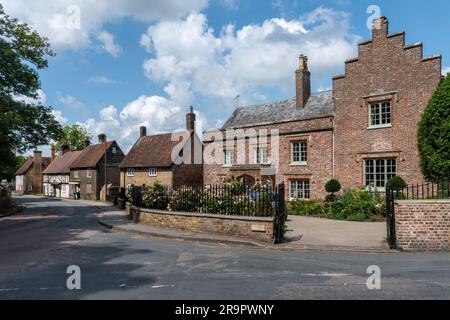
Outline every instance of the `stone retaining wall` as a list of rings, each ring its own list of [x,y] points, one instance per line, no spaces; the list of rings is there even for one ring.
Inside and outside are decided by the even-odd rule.
[[[139,208],[127,205],[127,210],[132,220],[156,227],[170,228],[199,233],[208,233],[254,239],[260,241],[269,242],[273,239],[274,225],[274,218],[258,217],[230,216],[222,215],[202,214],[178,212],[172,212]]]
[[[450,200],[402,200],[395,203],[395,212],[397,241],[398,247],[403,250],[412,251],[423,250],[427,251],[450,250]]]

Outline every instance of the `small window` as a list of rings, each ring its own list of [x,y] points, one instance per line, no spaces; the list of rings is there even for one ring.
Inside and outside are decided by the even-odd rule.
[[[112,154],[116,154],[117,153],[117,149],[114,145],[112,148]]]
[[[88,169],[86,175],[87,178],[92,178],[92,171]]]
[[[266,148],[255,148],[254,151],[254,163],[257,164],[268,164],[268,149]]]
[[[79,178],[79,171],[77,170],[75,171],[74,172],[74,178],[77,179]]]
[[[365,161],[365,186],[367,187],[376,188],[381,191],[385,189],[387,181],[391,178],[397,175],[397,164],[396,159],[369,159]]]
[[[290,199],[301,199],[306,200],[310,199],[310,184],[308,180],[290,180],[289,185],[289,191]]]
[[[231,150],[224,150],[224,163],[223,161],[224,166],[232,166],[233,164],[233,151]]]
[[[391,103],[390,101],[387,101],[383,102],[371,103],[369,106],[369,118],[370,126],[368,127],[386,127],[391,125],[392,116],[391,113]]]
[[[86,184],[86,193],[88,194],[92,194],[92,184]]]
[[[149,176],[152,177],[157,177],[158,173],[156,168],[150,168],[149,171]]]
[[[134,177],[134,169],[128,169],[127,172],[127,176],[130,177]]]
[[[307,162],[307,142],[305,141],[298,141],[296,142],[292,142],[291,147],[291,162],[294,164],[306,164]]]

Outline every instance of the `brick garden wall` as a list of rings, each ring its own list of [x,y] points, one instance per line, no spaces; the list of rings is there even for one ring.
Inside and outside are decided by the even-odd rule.
[[[421,200],[417,201],[411,200],[396,201],[395,212],[397,239],[397,243],[400,249],[409,251],[418,250],[450,250],[450,200]]]
[[[203,214],[181,213],[137,208],[137,213],[141,223],[156,227],[170,228],[199,233],[208,233],[254,239],[260,241],[268,242],[272,240],[274,228],[274,219],[262,217],[243,217]]]

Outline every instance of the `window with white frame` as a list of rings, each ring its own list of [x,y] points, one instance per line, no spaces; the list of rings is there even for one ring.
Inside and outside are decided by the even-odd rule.
[[[310,199],[310,184],[309,180],[290,180],[289,183],[289,195],[290,199],[302,199],[306,200]]]
[[[257,164],[268,164],[268,149],[266,148],[255,148],[254,151],[254,163]]]
[[[116,154],[117,153],[117,149],[114,145],[112,148],[112,154]]]
[[[150,177],[157,177],[158,174],[157,169],[158,168],[149,168],[149,173],[148,173]]]
[[[131,169],[127,169],[127,176],[130,177],[134,177],[134,169],[130,168]]]
[[[387,181],[391,178],[397,175],[397,163],[396,159],[366,159],[365,162],[365,166],[364,170],[365,176],[365,186],[379,189],[383,190],[386,186]]]
[[[306,165],[307,161],[307,142],[305,141],[296,141],[291,143],[291,160],[292,164],[299,164]]]
[[[76,170],[74,172],[74,178],[77,179],[79,178],[79,172],[80,171]]]
[[[87,178],[92,178],[92,171],[88,169],[86,175]]]
[[[224,160],[223,165],[226,166],[232,166],[233,164],[233,151],[231,150],[224,150]]]
[[[369,108],[369,127],[383,127],[390,126],[392,122],[391,105],[391,101],[380,102],[370,103]]]

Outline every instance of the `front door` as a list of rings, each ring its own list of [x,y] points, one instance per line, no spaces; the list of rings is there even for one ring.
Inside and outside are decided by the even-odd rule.
[[[245,185],[250,186],[254,186],[255,184],[255,180],[252,176],[248,175],[244,175],[240,177],[236,180],[242,181]]]

